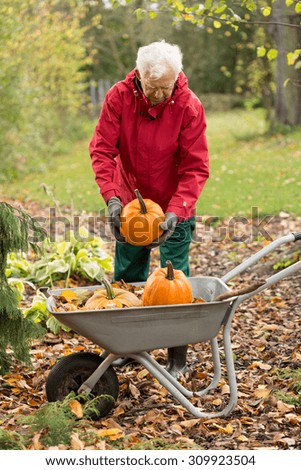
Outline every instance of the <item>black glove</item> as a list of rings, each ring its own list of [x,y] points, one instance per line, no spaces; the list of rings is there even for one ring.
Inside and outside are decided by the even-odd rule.
[[[116,239],[120,242],[124,242],[125,241],[124,237],[120,234],[120,225],[121,227],[120,215],[123,207],[121,202],[119,198],[117,197],[111,197],[108,201],[107,206],[108,204],[108,219],[112,233]]]
[[[147,246],[148,249],[156,248],[157,247],[164,243],[165,241],[171,237],[175,230],[178,219],[178,218],[175,213],[171,212],[167,212],[165,215],[165,221],[160,224],[160,228],[165,231],[164,232],[159,238],[148,245]]]

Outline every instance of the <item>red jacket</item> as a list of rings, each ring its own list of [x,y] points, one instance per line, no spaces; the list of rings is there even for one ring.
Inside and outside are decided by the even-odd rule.
[[[137,85],[134,70],[127,75],[126,79],[115,84],[106,95],[95,131],[89,146],[95,178],[106,203],[111,196],[119,196],[124,206],[135,198],[134,189],[138,188],[143,198],[148,198],[159,204],[165,212],[174,212],[180,221],[193,216],[197,200],[209,175],[208,150],[205,134],[206,126],[204,111],[201,103],[194,93],[188,88],[188,81],[184,73],[180,72],[173,95],[163,102],[153,107]]]

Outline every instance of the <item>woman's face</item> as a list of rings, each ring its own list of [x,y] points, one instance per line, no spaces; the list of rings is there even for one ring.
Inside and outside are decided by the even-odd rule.
[[[154,79],[150,78],[149,73],[146,72],[143,76],[136,70],[137,76],[140,80],[142,89],[144,94],[150,101],[153,106],[154,106],[164,101],[169,98],[172,94],[174,87],[176,79],[175,74],[173,70],[168,70],[162,77],[158,79]]]

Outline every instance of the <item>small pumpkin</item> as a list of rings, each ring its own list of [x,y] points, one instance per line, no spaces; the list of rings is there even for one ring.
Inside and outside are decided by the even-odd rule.
[[[113,288],[110,283],[107,279],[103,279],[102,282],[104,284],[104,288],[100,288],[95,291],[92,297],[89,298],[85,305],[84,309],[87,310],[112,309],[126,307],[137,307],[142,305],[142,301],[134,294],[126,290],[122,289]]]
[[[192,287],[188,279],[182,271],[178,270],[174,270],[171,261],[166,261],[166,268],[160,268],[154,271],[148,278],[145,284],[142,299],[143,306],[193,303]]]
[[[121,214],[121,223],[120,232],[128,243],[135,246],[144,246],[148,245],[163,234],[163,230],[160,228],[160,224],[166,219],[163,211],[159,205],[150,199],[143,199],[138,189],[135,189],[136,199],[135,199],[123,207]]]

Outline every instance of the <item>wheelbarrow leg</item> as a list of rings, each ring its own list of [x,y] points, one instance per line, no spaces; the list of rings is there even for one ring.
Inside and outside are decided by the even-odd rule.
[[[149,355],[144,352],[143,353],[131,354],[131,355],[135,360],[143,365],[157,380],[176,398],[178,402],[186,408],[190,413],[198,418],[208,418],[226,416],[232,411],[236,403],[236,383],[234,370],[233,359],[231,365],[231,360],[227,360],[227,366],[229,366],[228,375],[229,382],[230,388],[230,400],[227,406],[218,412],[212,412],[208,413],[200,411],[197,406],[194,406],[188,399],[195,395],[195,393],[188,391],[159,364]],[[229,354],[229,345],[232,355],[231,344],[227,345],[225,353]]]
[[[187,345],[185,346],[180,346],[176,347],[168,348],[168,360],[166,365],[166,369],[173,377],[177,378],[179,377],[179,373],[183,373],[184,374],[187,369],[186,368],[186,358],[188,346]]]
[[[188,345],[183,346],[168,348],[168,358],[166,366],[166,369],[173,377],[178,378],[180,373],[185,373],[187,369],[186,366],[186,360]],[[134,358],[128,357],[120,357],[114,361],[112,365],[118,367],[123,367],[128,364],[135,362]],[[100,355],[104,360],[109,354],[109,352],[105,351]]]
[[[235,406],[237,402],[237,387],[235,370],[231,342],[230,333],[231,325],[231,321],[228,321],[224,327],[223,334],[223,338],[225,358],[227,371],[227,374],[230,391],[230,400],[225,410],[227,416]],[[234,313],[234,307],[233,309],[233,315]]]
[[[174,378],[178,378],[178,372],[185,369],[186,360],[186,356],[187,346],[182,346],[180,347],[170,348],[168,351],[171,358],[166,367],[166,371]],[[195,395],[200,396],[204,395],[210,390],[215,389],[220,380],[221,376],[221,369],[220,356],[218,346],[217,338],[215,336],[210,342],[214,368],[214,376],[211,382],[208,387],[203,390],[196,392]],[[175,360],[175,355],[177,357]]]
[[[210,341],[214,368],[214,375],[211,383],[204,389],[194,393],[195,396],[202,396],[206,394],[207,392],[216,388],[220,380],[221,376],[221,366],[220,357],[217,338],[215,337]]]
[[[135,362],[132,358],[128,357],[117,357],[119,358],[115,359],[113,363],[111,364],[115,367],[123,367],[128,364]],[[102,354],[101,353],[101,358],[105,359],[106,358],[107,358],[110,353],[109,352],[104,350]]]
[[[115,356],[114,354],[108,354],[106,358],[104,360],[88,378],[82,383],[77,392],[80,394],[81,393],[90,393],[93,388],[103,374],[108,368],[119,356]]]
[[[216,388],[220,380],[221,376],[221,366],[220,357],[217,338],[215,337],[210,341],[211,345],[212,355],[214,367],[214,375],[211,383],[204,389],[196,392],[192,392],[188,390],[179,383],[166,369],[161,367],[155,359],[146,352],[141,353],[138,355],[142,357],[155,368],[159,370],[160,374],[164,375],[183,395],[187,397],[198,396],[204,396],[207,392]],[[140,364],[142,362],[139,360]]]

